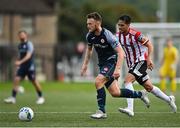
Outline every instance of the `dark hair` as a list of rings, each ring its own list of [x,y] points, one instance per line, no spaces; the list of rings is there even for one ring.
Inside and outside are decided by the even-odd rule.
[[[124,15],[120,16],[118,20],[122,20],[123,21],[127,24],[130,24],[131,22],[131,17],[127,15]]]
[[[18,34],[23,33],[25,33],[27,36],[27,31],[23,30],[19,30],[18,33]]]
[[[86,15],[88,16],[85,17],[89,18],[93,18],[94,20],[102,22],[102,18],[100,14],[97,12],[93,12]]]

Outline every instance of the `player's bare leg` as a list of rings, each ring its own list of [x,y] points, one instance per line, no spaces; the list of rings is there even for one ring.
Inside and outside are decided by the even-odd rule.
[[[38,104],[43,104],[45,101],[44,97],[42,95],[42,91],[40,83],[35,79],[36,80],[33,80],[31,81],[35,88],[37,92],[38,96],[38,100],[35,102]]]
[[[10,103],[15,104],[16,102],[16,97],[18,90],[19,84],[21,80],[21,77],[17,76],[15,76],[13,84],[12,94],[13,95],[5,99],[4,100],[5,103],[9,103],[12,104]]]
[[[104,83],[106,83],[108,79],[102,75],[100,74],[96,77],[95,81],[95,85],[97,92],[97,97],[98,107],[99,107],[95,114],[93,114],[89,117],[96,119],[102,119],[107,117],[105,109],[106,95],[106,93],[104,87]]]
[[[167,102],[170,106],[173,112],[176,113],[177,112],[177,108],[175,102],[175,97],[173,96],[168,96],[157,87],[155,85],[154,87],[150,80],[148,80],[143,84],[145,85],[143,85],[145,89],[149,92],[150,92],[157,97]]]
[[[134,91],[127,89],[120,89],[118,85],[118,81],[116,80],[114,80],[110,87],[109,86],[108,90],[113,97],[118,97],[133,98],[140,98],[145,104],[149,104],[149,100],[147,96],[147,93],[144,91]],[[125,108],[126,109],[120,108],[119,107],[119,111],[126,114],[130,116],[134,116],[134,112],[129,109]]]

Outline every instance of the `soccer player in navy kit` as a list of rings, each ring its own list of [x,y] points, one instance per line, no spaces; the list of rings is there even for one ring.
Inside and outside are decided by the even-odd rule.
[[[104,28],[101,27],[102,19],[99,13],[95,12],[94,12],[87,15],[87,27],[89,31],[86,37],[88,44],[83,64],[81,70],[81,76],[85,75],[89,61],[90,58],[94,47],[96,51],[97,52],[99,64],[98,63],[99,69],[99,73],[96,78],[95,81],[95,85],[97,92],[97,99],[98,107],[99,107],[95,114],[91,114],[91,118],[98,119],[105,118],[107,117],[105,109],[106,95],[105,88],[104,90],[104,85],[105,85],[111,95],[114,97],[139,98],[147,105],[149,104],[149,100],[147,96],[145,91],[133,91],[126,89],[119,89],[118,83],[117,80],[120,75],[120,71],[124,56],[123,50],[122,49],[118,41],[114,35],[108,30]]]
[[[4,102],[9,103],[15,104],[16,102],[16,97],[18,89],[19,84],[21,80],[23,80],[25,76],[28,76],[29,80],[31,81],[35,88],[37,92],[38,96],[38,98],[36,102],[38,104],[43,104],[45,101],[44,97],[42,95],[41,85],[39,83],[36,79],[35,71],[34,56],[34,47],[32,43],[28,40],[28,36],[26,31],[22,30],[23,31],[19,31],[18,35],[20,42],[20,44],[18,46],[19,57],[18,60],[15,61],[15,64],[17,68],[16,77],[15,75],[14,82],[12,92],[12,96],[4,100]]]

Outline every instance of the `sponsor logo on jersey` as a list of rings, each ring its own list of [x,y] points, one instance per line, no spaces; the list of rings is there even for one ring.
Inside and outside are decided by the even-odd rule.
[[[103,48],[107,48],[109,46],[107,45],[96,44],[94,43],[95,48],[96,47]]]

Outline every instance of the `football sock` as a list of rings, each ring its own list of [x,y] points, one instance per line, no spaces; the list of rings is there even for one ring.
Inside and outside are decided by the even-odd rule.
[[[108,89],[114,80],[114,78],[110,78],[109,81],[108,80],[105,84],[105,87]]]
[[[127,89],[120,89],[121,93],[120,92],[120,97],[131,98],[141,98],[142,94],[142,92],[138,91],[134,91]]]
[[[167,79],[163,78],[162,79],[160,82],[160,87],[162,91],[165,91],[166,89],[166,80]]]
[[[42,97],[42,91],[37,91],[38,96],[41,97]]]
[[[171,91],[174,93],[176,90],[176,81],[174,77],[173,80],[172,78],[170,85],[171,83]]]
[[[15,98],[17,94],[17,91],[13,89],[12,92],[12,97],[14,97]]]
[[[127,108],[133,111],[133,110],[134,106],[133,108],[134,104],[134,99],[132,98],[127,98],[127,106],[128,104]],[[134,91],[134,89],[132,83],[125,83],[125,88],[130,90]]]
[[[100,110],[105,113],[105,107],[106,97],[106,93],[104,87],[102,87],[102,88],[97,90],[97,99],[99,110]]]
[[[168,96],[159,89],[158,87],[154,86],[153,87],[153,88],[151,92],[153,94],[157,97],[167,102],[171,101],[170,100],[169,96]]]

